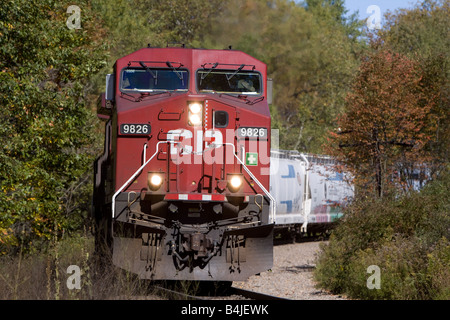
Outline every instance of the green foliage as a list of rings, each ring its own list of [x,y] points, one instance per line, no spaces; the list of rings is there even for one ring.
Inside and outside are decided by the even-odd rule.
[[[227,1],[215,0],[206,1],[198,0],[166,0],[150,1],[142,0],[143,8],[149,9],[148,19],[149,23],[149,29],[155,36],[153,40],[156,44],[181,43],[194,46],[198,45],[199,43],[207,33],[211,26],[211,18],[220,12]]]
[[[448,19],[450,7],[450,2],[443,0],[426,0],[419,2],[413,9],[401,9],[386,15],[386,24],[379,34],[385,41],[399,51],[405,54],[412,55],[418,54],[423,57],[430,56],[436,56],[442,54],[449,58],[448,48],[450,43],[448,24]]]
[[[109,31],[109,36],[113,44],[111,48],[114,57],[119,57],[137,50],[150,44],[154,47],[164,47],[173,43],[195,46],[207,33],[210,27],[211,19],[220,12],[226,1],[215,0],[211,1],[193,0],[117,0],[113,1],[103,0],[93,0],[93,7],[102,17],[105,25]]]
[[[184,44],[188,47],[202,47],[202,38],[209,33],[213,17],[220,14],[222,7],[228,2],[216,0],[210,1],[194,0],[92,0],[92,9],[98,13],[102,20],[102,24],[108,31],[105,37],[110,45],[108,49],[110,58],[107,65],[93,81],[94,88],[99,92],[104,90],[104,75],[111,72],[112,67],[117,59],[149,45],[153,47],[180,46]]]
[[[84,188],[86,178],[85,173],[91,167],[92,155],[88,149],[92,141],[92,114],[87,107],[88,102],[87,87],[88,81],[105,63],[105,54],[101,38],[102,29],[97,26],[98,20],[90,9],[89,1],[82,1],[78,4],[82,10],[82,29],[70,30],[65,23],[69,15],[65,12],[71,3],[51,0],[28,1],[3,1],[0,6],[0,194],[0,254],[7,252],[9,247],[23,244],[26,248],[42,239],[49,240],[54,234],[75,229],[80,225],[79,208],[87,205],[76,201],[75,194]]]
[[[369,299],[449,299],[450,233],[450,201],[448,195],[450,184],[450,173],[448,169],[440,178],[426,186],[423,191],[399,198],[385,199],[360,199],[348,208],[346,215],[332,235],[328,245],[322,247],[323,251],[318,259],[315,277],[320,285],[336,293],[344,293],[354,298]],[[367,268],[371,265],[379,266],[381,271],[381,289],[369,290],[366,285],[368,275]]]

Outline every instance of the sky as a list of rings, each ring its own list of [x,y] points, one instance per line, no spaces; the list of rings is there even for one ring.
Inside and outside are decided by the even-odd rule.
[[[367,9],[371,6],[378,6],[380,11],[381,17],[389,10],[393,12],[397,9],[402,8],[411,8],[418,0],[345,0],[345,6],[349,11],[348,13],[349,15],[359,10],[359,19],[366,19],[375,14],[376,14],[373,8],[370,9],[368,14]]]

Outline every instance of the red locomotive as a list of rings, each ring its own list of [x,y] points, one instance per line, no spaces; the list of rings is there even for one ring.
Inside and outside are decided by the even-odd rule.
[[[212,50],[180,48],[149,48],[137,51],[117,60],[112,74],[107,76],[106,91],[98,110],[99,117],[106,120],[104,154],[97,159],[94,165],[94,214],[97,225],[97,245],[106,244],[111,252],[114,265],[138,274],[141,278],[154,279],[227,281],[242,280],[272,267],[273,221],[273,199],[269,193],[271,124],[268,102],[270,98],[265,64],[243,52],[232,50]]]

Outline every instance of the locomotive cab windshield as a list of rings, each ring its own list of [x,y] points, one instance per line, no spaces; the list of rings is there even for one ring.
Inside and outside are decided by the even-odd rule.
[[[143,68],[135,67],[129,67],[122,70],[120,87],[122,91],[133,92],[146,92],[169,91],[188,91],[188,81],[189,75],[186,69],[176,70],[165,68],[149,68],[144,65]]]
[[[200,93],[222,93],[235,94],[256,95],[260,95],[262,92],[262,81],[260,72],[250,71],[228,70],[213,70],[199,70],[197,73],[197,88]]]

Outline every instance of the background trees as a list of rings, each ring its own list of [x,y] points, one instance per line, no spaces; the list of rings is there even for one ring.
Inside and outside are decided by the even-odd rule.
[[[362,299],[449,299],[450,234],[449,195],[449,145],[448,135],[450,110],[449,105],[449,5],[448,1],[423,1],[410,10],[400,10],[386,16],[387,23],[383,29],[373,35],[370,49],[364,57],[347,97],[345,111],[339,121],[340,128],[331,133],[330,150],[342,160],[355,175],[359,193],[330,237],[329,245],[325,246],[317,264],[316,279],[322,286],[336,292]],[[369,265],[379,266],[382,277],[381,290],[368,290],[366,272]],[[419,192],[410,189],[407,182],[412,173],[425,175],[427,183]]]
[[[86,107],[89,103],[87,87],[91,76],[104,66],[105,52],[102,37],[104,30],[98,26],[99,20],[90,9],[88,1],[83,1],[83,24],[81,30],[69,30],[66,25],[68,3],[54,0],[38,1],[2,1],[0,7],[0,182],[0,254],[22,243],[26,246],[62,233],[79,228],[87,214],[89,198],[80,196],[90,176],[89,171],[93,157],[91,149],[94,117]]]
[[[371,35],[370,51],[364,56],[358,74],[353,81],[352,87],[346,98],[346,110],[339,122],[339,129],[332,133],[330,152],[336,155],[351,168],[360,183],[361,189],[368,189],[378,196],[383,196],[389,184],[398,190],[410,190],[412,175],[425,180],[431,178],[448,164],[449,136],[449,77],[450,73],[448,48],[450,48],[448,21],[449,3],[444,1],[425,1],[410,10],[400,10],[394,14],[390,13],[386,16],[387,22],[384,28],[377,34]]]
[[[407,181],[403,175],[403,167],[413,162],[415,165],[424,164],[428,159],[423,147],[430,141],[428,117],[434,101],[427,96],[422,85],[423,73],[417,62],[397,53],[382,48],[369,55],[361,65],[359,72],[347,97],[347,108],[345,114],[340,118],[338,132],[333,132],[332,151],[346,164],[353,170],[357,182],[361,188],[373,188],[373,192],[381,198],[385,192],[387,184],[394,182],[402,183]]]
[[[410,10],[401,10],[386,16],[387,23],[385,28],[381,31],[380,36],[388,47],[417,61],[423,70],[422,86],[428,98],[432,100],[433,104],[429,118],[431,131],[427,132],[433,137],[428,142],[426,147],[433,156],[433,162],[438,168],[449,162],[450,142],[450,113],[449,109],[450,101],[450,31],[449,27],[450,3],[444,0],[424,1]]]

